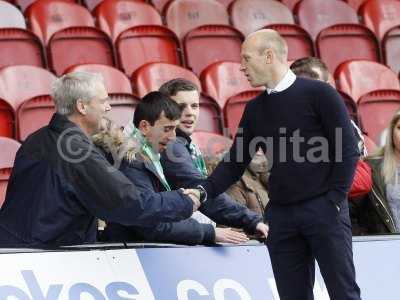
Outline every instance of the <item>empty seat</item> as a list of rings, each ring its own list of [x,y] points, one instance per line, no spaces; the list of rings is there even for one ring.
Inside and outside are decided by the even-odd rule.
[[[99,5],[100,4],[104,2],[104,0],[82,0],[82,3],[91,11],[92,11],[98,7]],[[136,2],[141,2],[143,3],[147,1],[145,0],[133,0]]]
[[[26,27],[24,16],[22,14],[15,6],[9,3],[4,1],[0,1],[0,28],[18,28],[25,29]]]
[[[55,111],[55,107],[54,103],[52,99],[49,95],[44,95],[40,96],[34,97],[23,102],[20,106],[17,113],[17,133],[19,141],[24,141],[29,135],[41,128],[45,126],[50,122],[51,118]]]
[[[278,32],[285,40],[288,46],[288,59],[293,61],[300,58],[311,56],[315,56],[314,46],[313,41],[309,34],[305,30],[298,26],[293,24],[276,24],[263,27],[265,28],[272,29]]]
[[[374,32],[379,39],[383,39],[386,32],[393,27],[400,25],[400,2],[397,0],[369,0],[364,3],[360,9],[360,14],[362,18],[364,24]]]
[[[31,30],[40,38],[47,47],[47,51],[49,66],[55,73],[59,75],[63,73],[67,67],[77,64],[90,63],[97,63],[109,65],[114,65],[114,60],[111,42],[106,34],[100,30],[95,28],[93,19],[89,12],[83,7],[77,4],[59,0],[41,0],[34,3],[28,8],[26,13]]]
[[[316,44],[318,56],[326,63],[330,72],[333,74],[340,63],[350,60],[363,60],[380,61],[380,57],[379,42],[371,31],[367,28],[361,25],[353,24],[345,24],[343,25],[336,25],[323,29],[318,36]]]
[[[301,1],[302,0],[278,0],[281,2],[286,5],[286,6],[292,10],[294,9],[297,3]]]
[[[351,96],[357,103],[361,96],[374,90],[387,89],[400,89],[400,85],[396,74],[386,66],[375,62],[359,60],[344,63],[339,66],[334,75],[339,89]]]
[[[40,40],[31,32],[23,29],[13,28],[0,28],[0,47],[1,51],[0,60],[0,68],[5,66],[16,65],[32,65],[40,67],[45,67],[46,65],[42,46]]]
[[[19,7],[20,7],[21,11],[25,12],[25,11],[30,5],[39,0],[13,0],[14,3]],[[63,0],[66,1],[72,2],[76,2],[78,1],[72,0]]]
[[[5,200],[6,193],[9,177],[10,179],[12,169],[10,168],[2,168],[4,169],[0,169],[0,209]]]
[[[379,137],[382,131],[389,126],[389,122],[394,114],[400,109],[400,91],[396,90],[377,90],[364,95],[360,99],[358,103],[358,110],[360,118],[362,122],[363,128],[371,139],[377,143],[379,142]]]
[[[23,101],[39,95],[51,94],[51,86],[56,77],[50,72],[41,68],[33,66],[22,66],[11,66],[0,69],[0,98],[6,99],[12,106],[15,112]]]
[[[218,2],[222,4],[227,8],[229,7],[231,3],[235,1],[236,0],[217,0]]]
[[[181,64],[181,60],[179,50],[179,41],[175,34],[169,29],[165,27],[154,25],[143,25],[129,28],[122,33],[120,35],[115,43],[118,61],[122,70],[129,76],[141,66],[147,63],[154,62],[164,62],[172,64]]]
[[[261,88],[252,88],[244,74],[240,70],[240,63],[232,62],[219,62],[209,66],[209,67],[202,72],[201,77],[202,86],[204,93],[215,99],[221,110],[223,109],[226,103],[229,98],[241,92],[251,90],[261,90]]]
[[[235,0],[230,7],[230,13],[232,24],[235,28],[239,29],[245,36],[265,26],[272,24],[294,24],[294,21],[292,13],[288,7],[281,3],[275,0]]]
[[[191,136],[191,138],[198,146],[204,156],[213,156],[220,155],[229,149],[232,143],[230,139],[221,135],[208,132],[199,131],[195,131]]]
[[[199,117],[197,125],[195,130],[199,131],[203,131],[212,132],[218,134],[223,134],[223,129],[222,110],[218,106],[214,99],[208,96],[201,92],[200,98],[200,102]]]
[[[192,30],[186,35],[183,43],[186,66],[198,75],[208,66],[215,62],[231,60],[232,61],[240,61],[241,44],[244,38],[240,32],[230,26],[222,25],[203,25]]]
[[[93,64],[83,64],[79,65],[73,66],[67,69],[65,73],[68,73],[78,71],[83,71],[97,73],[101,74],[104,80],[104,83],[108,93],[122,93],[131,94],[132,90],[130,82],[128,78],[119,70],[110,66],[105,65]]]
[[[150,1],[152,4],[160,13],[163,12],[165,5],[171,0],[152,0]]]
[[[229,25],[229,17],[225,7],[219,2],[212,0],[204,0],[200,1],[196,0],[176,0],[169,2],[165,8],[165,17],[167,26],[173,30],[181,40],[190,30],[202,25],[218,24]]]
[[[161,17],[155,8],[146,3],[126,0],[104,0],[101,4],[97,6],[94,12],[94,16],[96,17],[96,23],[99,28],[105,32],[115,41],[120,33],[133,26],[146,25],[162,25]]]
[[[366,0],[342,0],[345,2],[349,5],[357,12],[360,7]]]
[[[124,126],[132,121],[134,112],[137,105],[139,101],[139,99],[129,94],[110,94],[110,98],[109,102],[111,106],[111,111],[107,112],[107,117],[114,121],[114,122],[120,126]]]
[[[0,137],[0,147],[1,151],[0,156],[0,168],[9,168],[13,167],[16,154],[20,146],[20,143],[15,140],[8,138],[4,137]]]
[[[173,79],[177,78],[181,78],[186,79],[192,82],[201,89],[201,85],[199,80],[195,74],[188,70],[182,67],[170,64],[164,63],[150,63],[143,66],[136,71],[131,77],[131,81],[135,94],[141,98],[149,92],[158,90],[161,85],[166,82]]]
[[[229,98],[224,108],[224,114],[225,124],[229,131],[229,134],[233,137],[236,135],[240,121],[244,111],[246,104],[252,99],[259,95],[259,91],[253,91],[245,91],[233,96]]]
[[[321,30],[330,26],[338,24],[358,24],[358,17],[356,12],[350,6],[343,2],[335,0],[303,0],[295,7],[295,14],[297,15],[300,26],[304,28],[309,33],[314,40]]]
[[[15,136],[15,129],[14,131],[15,123],[15,112],[12,106],[6,101],[2,99],[0,99],[0,136],[12,138]]]
[[[399,61],[400,53],[400,25],[387,31],[385,35],[381,44],[382,45],[383,59],[386,65],[388,65],[394,72],[399,73],[400,71],[400,59]]]

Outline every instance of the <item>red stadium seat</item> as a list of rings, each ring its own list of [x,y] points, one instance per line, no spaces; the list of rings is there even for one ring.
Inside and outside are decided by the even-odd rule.
[[[150,63],[143,66],[136,71],[131,77],[131,81],[135,94],[141,98],[149,92],[158,90],[161,85],[166,82],[173,79],[178,78],[183,78],[188,80],[192,82],[201,89],[201,85],[199,79],[195,74],[188,70],[182,67],[170,64],[164,63]]]
[[[315,56],[314,45],[312,40],[308,33],[305,30],[298,26],[293,24],[277,24],[273,25],[269,25],[263,28],[267,28],[275,30],[284,38],[288,46],[288,60],[294,60],[305,57],[311,56]]]
[[[228,138],[221,135],[208,132],[196,131],[191,135],[192,139],[200,149],[204,156],[214,156],[219,155],[226,151],[231,147],[232,141]]]
[[[6,192],[9,178],[11,175],[11,168],[3,168],[5,169],[0,169],[0,209],[5,200]]]
[[[202,83],[203,92],[212,98],[215,99],[218,105],[221,110],[225,107],[226,101],[231,97],[241,92],[251,90],[261,90],[261,88],[252,88],[245,76],[240,70],[240,63],[232,62],[218,62],[207,67],[202,73],[200,78]]]
[[[100,4],[104,2],[104,0],[82,0],[82,3],[91,11],[92,11]],[[146,2],[146,0],[133,0],[136,2]],[[130,0],[130,1],[134,2],[131,0]]]
[[[283,4],[275,0],[235,0],[230,7],[230,13],[232,25],[239,30],[246,36],[251,33],[268,25],[275,24],[295,24],[291,10]]]
[[[0,98],[6,99],[12,106],[16,112],[22,102],[33,97],[41,95],[50,94],[51,90],[51,85],[56,78],[50,71],[33,66],[11,66],[0,69]]]
[[[359,124],[359,120],[358,116],[357,105],[355,101],[349,95],[342,91],[338,90],[338,91],[342,97],[343,100],[348,111],[350,117],[358,126]]]
[[[365,146],[367,150],[368,154],[372,154],[376,151],[378,147],[376,143],[370,138],[366,135],[363,135],[364,139]]]
[[[15,137],[15,132],[14,128],[15,124],[15,112],[12,106],[6,101],[2,99],[0,99],[0,136],[11,138]]]
[[[204,25],[192,30],[186,35],[183,43],[186,66],[198,75],[209,65],[216,62],[229,60],[234,61],[240,61],[241,44],[244,38],[240,32],[230,26],[222,25]]]
[[[215,25],[220,24],[225,25],[229,25],[229,17],[225,7],[220,3],[213,0],[204,0],[200,1],[196,0],[175,0],[168,3],[165,8],[165,17],[167,26],[173,30],[181,40],[191,30],[202,25]]]
[[[21,146],[20,143],[15,140],[8,138],[4,137],[0,137],[0,147],[1,151],[0,158],[0,169],[7,168],[12,168],[14,164],[14,160],[17,152],[20,146]]]
[[[384,129],[387,128],[392,117],[400,108],[400,91],[396,90],[377,90],[364,95],[360,99],[358,103],[358,112],[363,125],[363,128],[369,137],[377,143],[379,140],[379,136]]]
[[[47,47],[49,66],[55,73],[59,75],[63,73],[67,67],[77,64],[88,63],[97,63],[109,65],[114,65],[114,60],[111,41],[105,33],[95,28],[93,19],[89,12],[83,7],[77,4],[59,0],[41,0],[34,3],[28,8],[26,13],[31,30],[38,35]]]
[[[164,8],[166,5],[170,0],[152,0],[150,1],[152,4],[160,13],[163,12]]]
[[[342,0],[345,2],[349,5],[357,12],[360,7],[366,0]]]
[[[334,76],[339,89],[351,96],[354,100],[358,102],[361,96],[375,90],[384,89],[400,89],[400,85],[396,74],[386,66],[375,62],[359,60],[346,62],[340,65],[336,71]]]
[[[199,131],[203,131],[212,132],[218,134],[223,134],[222,114],[216,102],[211,98],[207,96],[202,93],[200,97],[200,110],[198,123],[195,129]]]
[[[175,34],[166,27],[153,25],[145,25],[141,26],[133,27],[121,33],[115,44],[118,60],[122,70],[129,76],[140,67],[146,63],[155,62],[163,62],[180,65],[181,61],[179,50],[179,41]]]
[[[380,62],[380,57],[379,42],[371,31],[367,28],[361,25],[353,24],[345,24],[343,25],[335,25],[322,30],[318,36],[316,44],[318,56],[326,63],[330,72],[334,73],[339,64],[346,61],[360,59]]]
[[[31,32],[23,29],[13,28],[0,29],[0,47],[1,51],[0,60],[0,68],[5,66],[16,65],[32,65],[40,67],[45,67],[46,65],[45,58],[40,40]]]
[[[400,71],[400,59],[399,61],[400,53],[400,26],[397,26],[387,31],[385,35],[381,44],[382,45],[383,59],[386,65],[388,65],[394,72],[399,73]]]
[[[96,17],[96,23],[98,27],[109,35],[112,39],[115,42],[119,34],[129,28],[134,26],[145,25],[162,25],[161,17],[155,8],[146,3],[127,0],[104,0],[101,4],[97,6],[94,12],[94,16]]]
[[[379,39],[383,39],[386,32],[393,27],[400,25],[400,1],[396,0],[369,0],[364,3],[360,9],[360,14],[363,20],[363,23],[374,32]]]
[[[0,1],[0,28],[17,28],[26,29],[26,26],[24,17],[22,13],[13,5],[9,3],[4,1]]]
[[[295,7],[295,14],[297,15],[300,26],[306,30],[310,34],[313,39],[315,39],[320,31],[333,25],[342,24],[358,24],[358,17],[356,12],[350,6],[343,2],[335,0],[303,0]]]
[[[256,91],[245,91],[238,94],[229,98],[225,106],[224,111],[224,115],[225,123],[228,129],[230,134],[232,137],[236,135],[240,121],[244,111],[246,104],[252,99],[259,95],[260,91]]]
[[[52,99],[49,95],[40,96],[34,97],[23,102],[20,106],[17,113],[17,133],[19,141],[24,141],[29,135],[41,128],[45,126],[50,122],[51,118],[55,111],[55,107],[54,103]]]
[[[108,93],[121,93],[132,94],[132,88],[129,80],[124,73],[117,69],[110,66],[105,65],[93,64],[83,64],[81,65],[76,65],[71,67],[67,69],[65,73],[68,73],[78,71],[83,71],[97,73],[101,74],[104,80],[104,83]]]
[[[120,126],[124,126],[132,121],[135,109],[139,100],[139,99],[129,94],[110,94],[110,99],[111,111],[107,112],[107,117],[114,121],[114,122]]]
[[[280,2],[281,2],[286,5],[286,6],[292,10],[294,9],[296,4],[302,0],[280,0]]]
[[[222,4],[227,8],[231,5],[230,4],[234,2],[234,0],[217,0],[218,2]]]

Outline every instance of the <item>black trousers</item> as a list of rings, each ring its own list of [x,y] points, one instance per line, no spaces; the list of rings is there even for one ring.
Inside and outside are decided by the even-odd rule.
[[[279,295],[281,300],[314,300],[313,293],[315,262],[316,258],[331,300],[360,300],[360,290],[355,280],[355,270],[353,262],[351,226],[347,201],[341,201],[339,212],[334,203],[322,196],[296,204],[287,206],[271,205],[266,209],[265,218],[271,228],[266,243],[268,248]]]

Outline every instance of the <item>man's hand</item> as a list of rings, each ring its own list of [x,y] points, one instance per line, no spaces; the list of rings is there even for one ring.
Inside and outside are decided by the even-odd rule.
[[[181,188],[180,191],[185,195],[186,195],[192,200],[193,204],[193,212],[197,211],[201,204],[199,198],[200,200],[200,192],[196,189],[185,189]]]
[[[256,233],[258,233],[262,235],[262,237],[263,237],[267,238],[269,230],[269,226],[266,224],[262,222],[261,222],[257,224],[256,229]]]
[[[215,242],[220,243],[227,243],[238,244],[247,242],[249,239],[245,234],[240,232],[234,231],[230,228],[215,228]]]

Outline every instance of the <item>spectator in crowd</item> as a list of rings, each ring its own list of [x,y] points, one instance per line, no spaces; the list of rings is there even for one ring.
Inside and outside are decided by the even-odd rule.
[[[135,159],[131,159],[129,164],[121,165],[120,169],[138,188],[142,194],[154,195],[164,202],[168,202],[179,196],[179,192],[173,190],[164,174],[159,158],[169,142],[175,139],[175,131],[181,116],[181,110],[178,104],[160,92],[151,92],[144,97],[135,110],[133,121],[134,127],[130,127],[130,140],[138,141],[140,150]],[[200,222],[192,217],[179,222],[160,223],[155,226],[132,226],[128,227],[113,223],[107,225],[103,236],[112,241],[133,241],[168,242],[192,245],[201,244],[210,244],[216,242],[241,243],[248,240],[246,235],[227,228],[215,228],[211,221]],[[212,210],[214,206],[211,201],[207,201],[200,207],[203,213],[219,221],[224,219],[220,212]],[[254,217],[251,221],[255,220],[260,220]]]
[[[400,233],[400,142],[400,112],[398,112],[391,118],[385,145],[374,154],[366,158],[367,163],[371,166],[372,172],[373,186],[362,212],[363,224],[367,234]]]
[[[203,156],[198,146],[191,140],[191,136],[195,129],[199,118],[200,110],[199,102],[200,94],[197,86],[188,80],[178,78],[167,82],[162,85],[159,90],[164,94],[168,96],[179,104],[182,109],[182,116],[176,132],[177,137],[175,141],[168,144],[166,151],[162,152],[161,161],[165,171],[165,176],[173,188],[196,186],[196,181],[207,177],[207,171]],[[250,212],[245,206],[239,204],[226,194],[222,194],[215,199],[208,199],[213,205],[212,209],[213,214],[208,213],[211,218],[219,224],[243,229],[250,234],[257,233],[264,237],[266,236],[268,230],[267,225],[263,223],[261,218],[255,214]]]
[[[241,177],[259,146],[267,155],[268,163],[272,166],[268,183],[269,201],[264,216],[270,227],[266,242],[269,252],[278,292],[281,299],[290,300],[298,299],[307,300],[313,299],[314,265],[316,258],[331,299],[360,300],[360,290],[356,282],[352,250],[352,239],[347,197],[359,156],[353,131],[345,105],[336,90],[324,82],[297,77],[289,68],[287,62],[288,48],[284,39],[274,30],[262,29],[247,36],[241,47],[241,69],[253,87],[266,86],[265,91],[247,103],[239,125],[242,130],[238,132],[228,153],[208,178],[201,183],[209,198],[213,198],[225,191]]]
[[[253,158],[240,180],[231,186],[226,192],[232,199],[240,203],[256,213],[262,216],[269,199],[267,189],[267,161],[263,151],[258,151]],[[206,164],[208,173],[211,174],[221,159],[221,157],[213,156],[211,157],[205,157]]]
[[[56,108],[56,112],[48,125],[40,129],[28,137],[17,153],[4,204],[0,212],[0,247],[11,246],[21,246],[40,247],[92,243],[96,241],[97,224],[96,217],[109,221],[118,222],[127,225],[145,224],[149,226],[158,222],[178,221],[189,217],[200,204],[198,198],[186,196],[183,192],[169,202],[142,193],[119,171],[110,171],[111,166],[100,151],[94,147],[89,137],[99,131],[102,119],[111,108],[108,101],[108,95],[100,75],[83,72],[75,72],[64,75],[53,83],[52,95]]]

